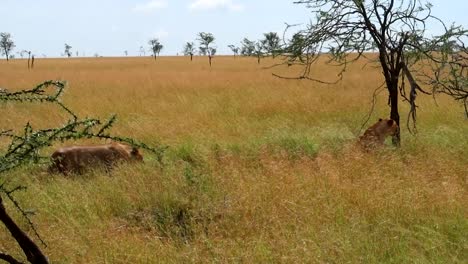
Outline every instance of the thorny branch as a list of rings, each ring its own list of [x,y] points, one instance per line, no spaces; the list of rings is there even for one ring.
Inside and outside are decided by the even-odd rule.
[[[8,182],[4,177],[4,173],[12,170],[20,166],[32,163],[42,163],[49,162],[49,157],[40,155],[40,151],[44,148],[50,146],[55,142],[88,138],[103,139],[124,142],[136,147],[145,149],[156,155],[158,161],[161,166],[164,152],[168,146],[161,145],[154,148],[132,138],[114,136],[108,133],[116,121],[115,115],[104,121],[92,118],[81,119],[69,108],[59,100],[66,87],[66,82],[58,81],[47,81],[31,89],[27,89],[15,92],[10,92],[6,89],[2,89],[0,96],[0,101],[11,101],[21,103],[49,103],[58,106],[60,110],[68,114],[69,118],[65,125],[59,127],[35,130],[32,125],[28,122],[21,133],[16,133],[11,129],[0,131],[0,138],[9,138],[11,142],[4,152],[0,152],[0,198],[1,220],[21,247],[31,263],[48,263],[40,250],[34,243],[14,222],[4,209],[2,196],[8,198],[25,219],[43,245],[46,245],[39,235],[28,214],[14,197],[14,192],[25,189],[23,186],[8,187]],[[11,263],[20,263],[6,253],[0,253],[0,258]],[[47,88],[54,88],[53,91]]]

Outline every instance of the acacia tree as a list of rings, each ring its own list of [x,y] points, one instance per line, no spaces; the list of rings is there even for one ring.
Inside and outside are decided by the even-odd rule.
[[[154,148],[148,146],[131,138],[113,136],[109,132],[116,120],[115,115],[105,121],[92,118],[81,119],[69,108],[61,102],[60,97],[63,93],[66,86],[65,82],[57,81],[47,81],[33,88],[10,93],[7,89],[0,90],[0,102],[23,103],[42,103],[49,106],[54,105],[68,117],[65,124],[55,127],[40,129],[36,129],[28,122],[20,132],[12,129],[0,130],[0,139],[5,140],[9,139],[10,144],[0,151],[0,221],[5,227],[4,231],[8,231],[24,253],[27,260],[31,263],[48,263],[48,260],[34,240],[23,231],[12,216],[8,213],[5,201],[9,201],[13,208],[19,211],[20,215],[24,218],[35,236],[44,245],[44,241],[39,236],[30,218],[21,205],[15,198],[15,193],[26,189],[26,187],[13,184],[8,180],[11,175],[7,174],[16,168],[26,165],[46,163],[50,161],[48,156],[42,156],[42,150],[57,142],[87,138],[105,139],[122,142],[151,151],[156,157],[160,164],[166,147],[162,146]],[[0,252],[0,259],[10,263],[23,263],[7,252]]]
[[[155,61],[160,52],[163,48],[163,46],[160,42],[158,38],[153,38],[155,39],[150,39],[148,43],[150,46],[150,50],[153,54]]]
[[[11,34],[9,33],[3,32],[1,33],[0,34],[0,52],[4,55],[6,56],[7,61],[9,60],[11,51],[12,51],[15,46],[15,45],[12,39],[11,38]]]
[[[193,56],[195,52],[195,46],[193,42],[187,42],[184,47],[183,54],[186,56],[190,56],[190,60],[192,61],[193,60]]]
[[[210,67],[211,67],[212,63],[212,58],[215,54],[216,52],[216,48],[210,46],[214,41],[215,39],[212,33],[200,32],[198,35],[198,39],[197,39],[200,43],[199,50],[201,55],[208,55]]]
[[[428,94],[432,92],[423,90],[421,86],[425,81],[419,78],[421,67],[419,67],[424,60],[432,62],[437,70],[448,64],[451,57],[446,55],[456,53],[448,43],[455,41],[461,42],[466,41],[467,32],[460,27],[453,26],[446,28],[442,21],[431,14],[432,4],[423,4],[418,0],[299,0],[295,4],[303,4],[314,14],[314,20],[304,29],[297,32],[295,38],[285,50],[294,51],[288,54],[287,64],[304,65],[300,78],[321,81],[313,73],[313,66],[321,54],[327,54],[332,59],[328,62],[342,67],[339,77],[335,82],[340,80],[346,69],[347,64],[366,56],[366,52],[378,52],[378,60],[368,58],[371,62],[376,63],[381,67],[389,97],[390,117],[400,125],[400,117],[398,104],[400,96],[411,105],[408,120],[416,122],[416,97],[418,92]],[[446,30],[439,36],[428,38],[426,32],[426,26],[428,22],[441,23]],[[394,145],[400,145],[400,130],[393,138]],[[432,75],[433,87],[443,82]],[[409,81],[409,87],[404,86]]]
[[[240,51],[241,55],[246,56],[253,56],[255,53],[255,41],[252,41],[246,38],[244,38],[241,42],[241,44],[242,46]]]
[[[279,54],[281,49],[280,42],[280,38],[276,32],[267,32],[269,33],[264,33],[264,38],[262,41],[264,48],[265,52],[267,55],[271,55],[274,57],[278,54]]]
[[[260,61],[263,56],[264,56],[265,52],[265,45],[266,41],[264,40],[260,40],[256,42],[255,41],[254,51],[255,55],[257,58],[257,63],[260,64]]]
[[[234,55],[234,59],[236,56],[237,54],[238,56],[240,48],[235,46],[236,45],[231,45],[233,44],[227,46],[230,48]]]
[[[289,44],[283,49],[283,53],[288,55],[289,57],[288,65],[291,65],[296,59],[299,63],[303,64],[307,61],[303,60],[308,57],[303,55],[308,54],[310,54],[309,50],[308,50],[305,42],[306,40],[304,35],[300,33],[295,33],[292,37]]]
[[[65,44],[65,49],[64,53],[69,59],[72,55],[72,50],[71,52],[72,47],[73,46],[71,46],[66,43]]]
[[[260,64],[260,59],[264,56],[265,52],[265,50],[266,40],[252,41],[246,38],[244,38],[241,42],[242,47],[240,51],[241,55],[246,56],[253,56],[257,57],[257,63]]]

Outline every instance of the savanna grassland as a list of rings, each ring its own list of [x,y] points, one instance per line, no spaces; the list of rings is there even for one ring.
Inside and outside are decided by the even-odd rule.
[[[383,82],[379,70],[360,62],[348,68],[342,81],[334,86],[305,81],[280,79],[272,76],[272,72],[288,75],[298,72],[291,67],[263,68],[274,63],[271,59],[263,60],[260,66],[251,58],[215,57],[210,70],[207,58],[195,57],[193,63],[186,57],[162,57],[155,60],[148,58],[37,59],[35,69],[28,72],[25,60],[0,61],[0,86],[14,90],[28,88],[49,79],[67,79],[69,86],[62,100],[81,116],[108,118],[113,112],[120,118],[112,131],[117,135],[130,136],[151,145],[168,144],[162,170],[150,153],[145,153],[145,164],[121,166],[110,174],[97,171],[84,175],[69,177],[48,174],[46,166],[24,167],[5,176],[12,184],[19,183],[29,186],[27,190],[16,195],[24,207],[36,213],[32,218],[47,248],[42,247],[53,263],[465,263],[468,258],[468,124],[461,105],[446,97],[419,96],[418,135],[412,136],[402,127],[402,147],[396,150],[390,146],[372,153],[363,153],[354,147],[364,118],[369,111],[372,93]],[[14,128],[19,130],[29,120],[34,128],[61,125],[65,116],[45,105],[0,103],[0,129]],[[375,110],[367,126],[388,115],[387,92],[378,94]],[[0,225],[0,250],[21,255],[20,249]],[[322,65],[315,68],[316,75],[334,81],[337,69]],[[33,236],[32,231],[7,202],[8,209]],[[407,107],[401,101],[402,124],[406,123]]]

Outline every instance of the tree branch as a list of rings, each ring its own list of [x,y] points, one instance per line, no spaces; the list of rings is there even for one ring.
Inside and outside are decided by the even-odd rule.
[[[11,264],[24,264],[24,263],[17,260],[13,257],[7,254],[0,252],[0,259],[5,261]]]
[[[25,232],[21,230],[18,226],[8,214],[4,206],[3,201],[0,194],[0,221],[4,223],[5,226],[21,248],[25,254],[29,262],[36,264],[47,264],[48,260],[38,247],[28,236]]]

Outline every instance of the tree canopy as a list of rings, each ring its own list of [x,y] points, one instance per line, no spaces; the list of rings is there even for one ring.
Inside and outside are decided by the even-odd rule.
[[[239,52],[240,48],[232,44],[228,45],[229,49],[230,48],[234,55],[234,57],[239,54]]]
[[[456,25],[446,26],[443,21],[432,15],[430,3],[423,4],[418,0],[306,0],[301,0],[294,3],[303,5],[312,12],[311,22],[303,29],[296,32],[285,49],[288,58],[286,62],[290,65],[298,64],[304,66],[299,78],[307,79],[329,83],[339,81],[346,69],[347,64],[365,58],[381,67],[385,85],[389,94],[390,118],[396,121],[400,126],[400,118],[398,104],[400,96],[411,105],[408,120],[416,121],[416,98],[418,93],[428,94],[441,92],[454,93],[466,104],[466,97],[460,96],[460,90],[466,94],[466,49],[463,42],[467,40],[467,31]],[[313,66],[321,55],[330,57],[329,63],[341,67],[337,80],[322,80],[314,74]],[[427,28],[428,23],[438,24],[444,29],[439,36],[428,36]],[[425,74],[422,70],[428,62],[436,74]],[[394,137],[394,142],[397,146],[400,141],[400,132]],[[455,61],[453,56],[460,56],[465,59]],[[377,52],[377,60],[368,54]],[[464,79],[464,82],[457,82],[455,77]],[[429,83],[433,89],[423,86]],[[288,26],[287,31],[292,27]]]
[[[183,54],[186,56],[190,56],[191,60],[193,60],[193,56],[195,52],[195,44],[192,42],[186,42],[185,46],[184,44]]]
[[[244,38],[241,42],[241,44],[242,46],[240,51],[241,55],[246,56],[253,56],[255,53],[255,41],[252,41],[247,38]]]
[[[264,49],[267,54],[275,56],[281,52],[280,38],[276,32],[267,32],[269,33],[264,33],[264,39],[262,42]]]
[[[155,60],[163,48],[163,46],[160,42],[158,38],[154,38],[149,40],[148,43],[150,46],[150,50],[152,53]]]
[[[11,38],[11,34],[9,33],[3,32],[1,33],[0,34],[0,52],[4,55],[6,56],[7,61],[8,61],[11,55],[10,54],[13,49],[16,46]]]
[[[64,52],[66,56],[67,54],[67,57],[71,57],[72,53],[71,51],[72,47],[73,46],[68,45],[70,44],[65,43],[65,50]]]
[[[216,48],[211,46],[214,42],[215,38],[212,33],[200,32],[198,35],[198,40],[200,44],[199,49],[200,54],[203,55],[208,55],[209,61],[210,67],[211,65],[212,57],[214,56],[216,52]]]

